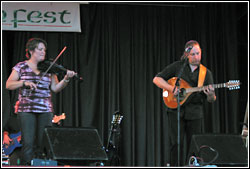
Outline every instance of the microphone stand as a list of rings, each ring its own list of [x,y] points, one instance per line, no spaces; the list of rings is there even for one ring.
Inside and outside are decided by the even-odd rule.
[[[174,92],[177,86],[177,92],[178,90],[177,95],[177,116],[178,132],[177,140],[178,152],[178,166],[180,166],[180,83],[179,85],[180,78],[182,74],[184,69],[188,62],[188,58],[186,57],[183,65],[178,75],[175,85],[173,92]]]

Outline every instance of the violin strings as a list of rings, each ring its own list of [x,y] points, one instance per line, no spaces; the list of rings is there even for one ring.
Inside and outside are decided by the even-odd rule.
[[[55,63],[59,58],[64,51],[66,50],[66,45],[59,54],[51,64],[48,68],[43,74],[37,83],[36,86],[40,83],[41,79],[45,76],[50,69]]]

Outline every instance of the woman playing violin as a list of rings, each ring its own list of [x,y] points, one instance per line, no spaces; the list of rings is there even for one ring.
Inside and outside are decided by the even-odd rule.
[[[77,74],[73,71],[67,70],[66,74],[63,79],[59,81],[56,74],[50,73],[46,73],[41,72],[38,68],[38,63],[44,60],[46,54],[47,44],[44,40],[37,38],[33,38],[29,39],[26,45],[26,57],[29,59],[18,63],[14,66],[10,75],[6,83],[6,88],[10,90],[14,90],[19,89],[19,94],[18,96],[19,104],[17,112],[18,112],[18,117],[20,121],[22,137],[22,151],[21,164],[26,165],[30,165],[31,160],[35,157],[40,156],[44,130],[45,126],[52,126],[53,109],[52,98],[52,91],[56,93],[60,91],[65,87],[66,87],[70,79]]]

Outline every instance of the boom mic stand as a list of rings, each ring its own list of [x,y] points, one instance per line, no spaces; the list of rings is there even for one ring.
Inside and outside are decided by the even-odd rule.
[[[188,58],[186,57],[183,65],[182,68],[181,68],[177,78],[173,92],[174,92],[177,86],[177,92],[178,90],[177,95],[177,115],[178,131],[177,141],[178,151],[178,166],[180,166],[180,83],[179,85],[180,78],[182,74],[184,69],[188,62]],[[191,49],[190,49],[188,53],[189,53]]]

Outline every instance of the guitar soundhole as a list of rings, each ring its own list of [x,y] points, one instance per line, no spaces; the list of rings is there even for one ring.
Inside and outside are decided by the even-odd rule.
[[[185,88],[181,88],[180,91],[179,95],[180,101],[184,100],[186,95],[186,89]],[[175,97],[175,98],[177,102],[177,99],[178,95],[173,96]]]
[[[186,89],[185,88],[181,88],[180,91],[180,92],[179,96],[181,101],[185,99],[186,91]]]

